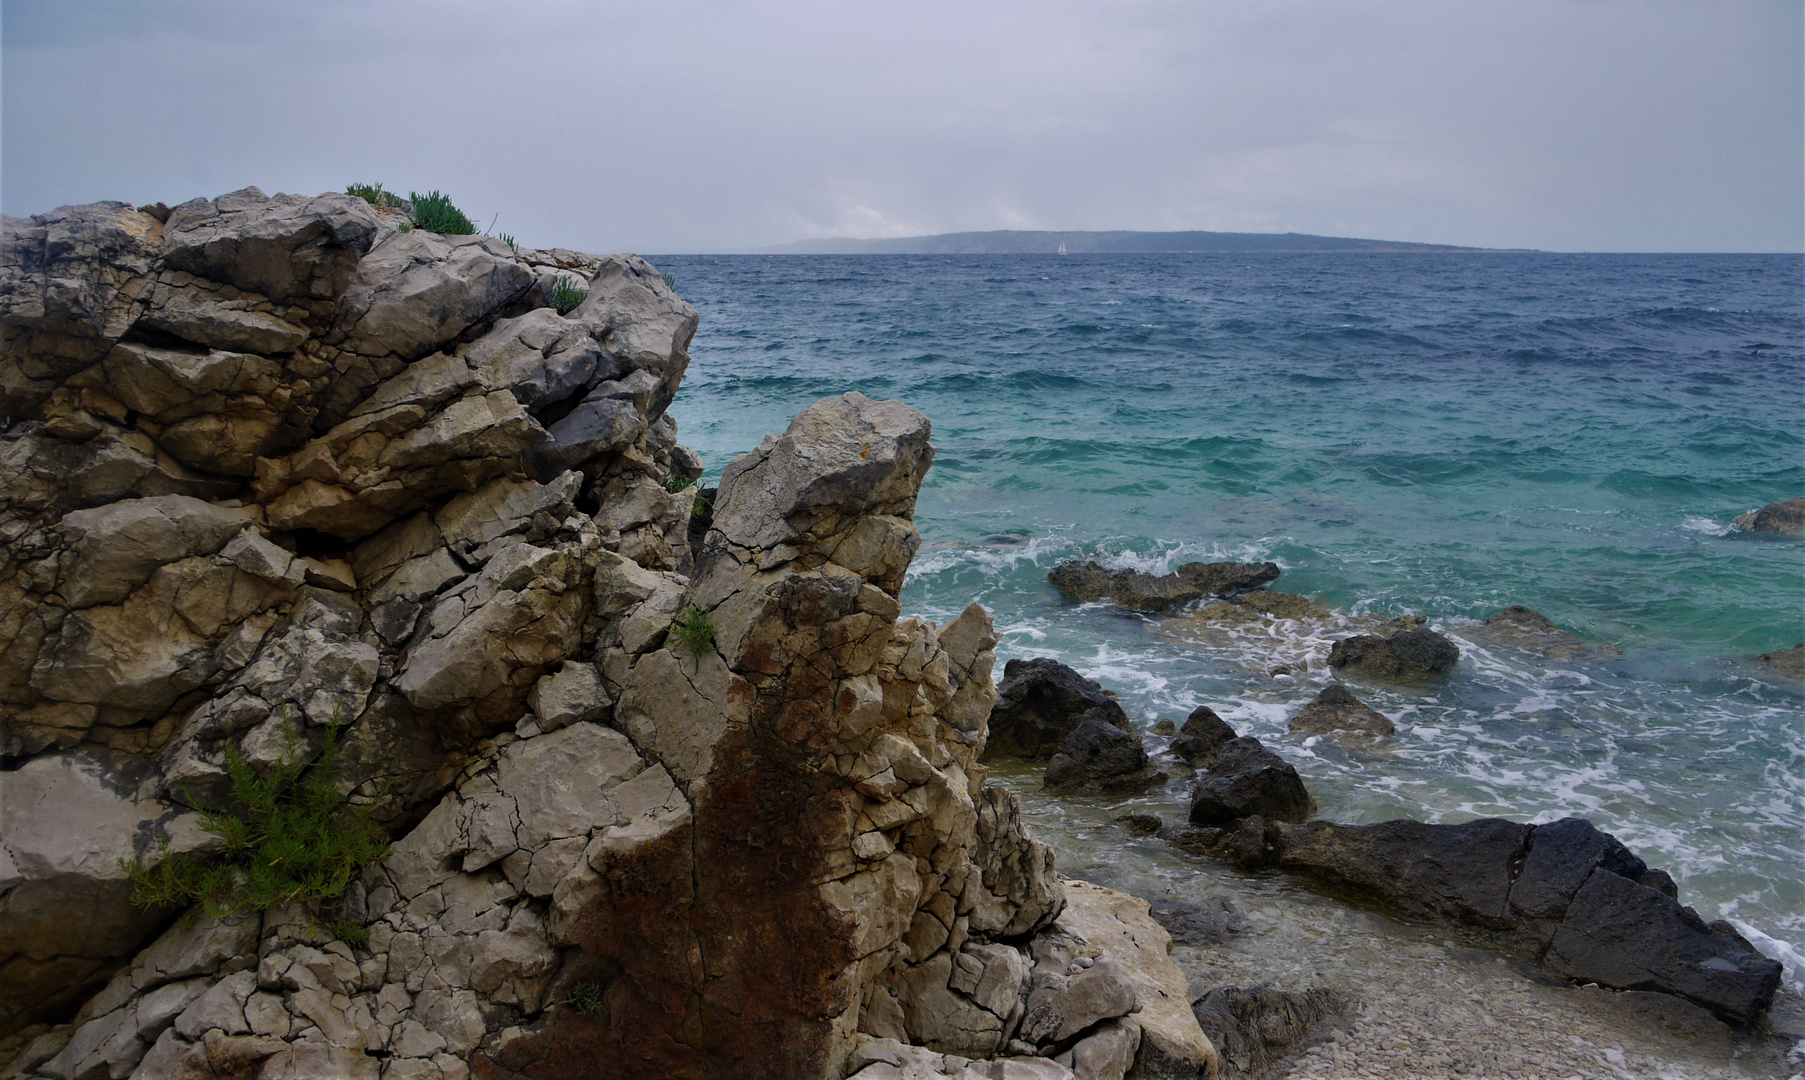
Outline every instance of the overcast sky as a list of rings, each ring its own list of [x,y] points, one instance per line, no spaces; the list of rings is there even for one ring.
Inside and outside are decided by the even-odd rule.
[[[4,38],[0,207],[14,215],[107,198],[172,203],[242,188],[313,193],[371,180],[401,191],[442,188],[475,218],[532,245],[655,253],[732,251],[813,236],[890,236],[1002,228],[1280,231],[1552,250],[1800,251],[1805,228],[1805,36],[1799,0],[1428,0],[893,2],[617,3],[360,0],[0,0]]]

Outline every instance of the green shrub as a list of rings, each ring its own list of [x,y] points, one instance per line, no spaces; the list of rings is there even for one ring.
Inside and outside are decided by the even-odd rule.
[[[441,234],[472,235],[477,232],[473,223],[462,210],[458,209],[446,195],[435,190],[426,194],[410,193],[409,199],[413,206],[413,223],[416,227]]]
[[[518,254],[518,245],[515,238],[511,234],[503,233],[498,236],[503,242],[507,244],[513,254]]]
[[[398,208],[401,203],[399,197],[385,190],[381,184],[368,184],[354,183],[347,186],[346,193],[361,199],[378,208]]]
[[[361,870],[386,856],[390,842],[384,830],[364,811],[346,806],[338,789],[338,724],[328,728],[322,754],[311,766],[302,756],[291,731],[285,731],[287,745],[282,759],[264,776],[258,776],[236,746],[228,745],[226,754],[235,810],[203,811],[201,827],[224,841],[222,851],[169,853],[164,840],[158,862],[148,869],[138,860],[120,862],[130,881],[130,902],[144,908],[200,905],[200,910],[215,918],[241,909],[260,910],[298,903],[317,916],[322,904],[338,900]],[[339,935],[349,941],[358,931]]]
[[[677,286],[677,279],[671,274],[665,273],[661,275],[664,283],[668,289],[675,293]]]
[[[668,493],[676,494],[690,487],[696,483],[699,477],[688,477],[674,470],[667,473],[663,481],[663,486]]]
[[[699,658],[713,649],[716,629],[707,610],[696,606],[691,606],[678,616],[671,626],[670,636],[679,646],[693,657]]]
[[[692,505],[692,518],[701,518],[707,513],[710,505],[710,501],[703,493],[699,491]]]
[[[554,281],[549,297],[551,303],[560,315],[566,314],[586,300],[587,292],[576,287],[576,281],[560,274]]]

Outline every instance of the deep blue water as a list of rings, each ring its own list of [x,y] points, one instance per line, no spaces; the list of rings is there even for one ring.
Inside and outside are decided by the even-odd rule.
[[[1406,815],[1444,821],[1490,813],[1537,821],[1584,813],[1682,881],[1682,899],[1777,939],[1764,948],[1805,950],[1805,697],[1757,677],[1740,657],[1805,641],[1805,545],[1728,532],[1734,514],[1805,491],[1805,266],[1799,256],[1266,255],[658,257],[703,317],[689,374],[672,412],[711,475],[815,400],[851,389],[908,402],[932,418],[938,455],[917,509],[925,546],[904,589],[905,610],[944,619],[978,598],[1006,632],[1001,656],[1055,655],[1111,687],[1145,726],[1206,703],[1295,762],[1331,818],[1364,821]],[[1316,596],[1343,615],[1422,613],[1463,644],[1463,662],[1446,683],[1413,691],[1360,684],[1355,690],[1399,724],[1386,746],[1363,749],[1287,735],[1286,719],[1327,681],[1320,661],[1347,624],[1266,623],[1227,636],[1060,599],[1045,574],[1065,558],[1091,557],[1154,569],[1203,558],[1272,558],[1285,568],[1274,588]],[[1461,636],[1475,619],[1523,603],[1622,657],[1561,663]],[[1266,674],[1277,663],[1315,660],[1317,669],[1286,681]],[[982,541],[993,533],[1022,538],[1012,547]]]

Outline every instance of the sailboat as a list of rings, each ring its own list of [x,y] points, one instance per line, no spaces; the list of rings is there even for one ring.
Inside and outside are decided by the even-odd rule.
[[[1069,255],[1066,243],[1062,241],[1058,248],[1057,255]]]

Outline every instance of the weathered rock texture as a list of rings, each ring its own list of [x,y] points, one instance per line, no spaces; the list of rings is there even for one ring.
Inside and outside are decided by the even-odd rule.
[[[1395,682],[1420,682],[1432,679],[1450,670],[1459,659],[1459,648],[1446,637],[1426,628],[1414,628],[1384,636],[1376,634],[1358,635],[1335,641],[1327,661],[1332,668],[1368,677]]]
[[[982,785],[995,632],[981,607],[940,626],[901,617],[896,594],[919,541],[910,518],[931,454],[927,418],[899,403],[830,398],[728,468],[703,528],[666,478],[701,471],[664,413],[682,377],[697,316],[637,257],[515,250],[495,240],[399,230],[397,216],[341,195],[269,198],[249,190],[164,211],[104,203],[6,223],[0,250],[0,716],[0,1049],[20,1075],[58,1080],[140,1077],[837,1077],[863,1042],[894,1034],[990,1057],[1033,1011],[1034,954],[1065,903],[1049,851],[1026,835],[1013,794]],[[331,724],[342,725],[343,786],[396,833],[394,853],[351,888],[340,916],[368,927],[368,941],[338,940],[312,913],[287,910],[195,921],[130,906],[120,863],[203,843],[195,810],[227,799],[226,748],[262,770],[292,751],[315,753]],[[1031,1050],[1118,1061],[1135,1025],[1128,1007],[1094,1017],[1053,992]],[[561,316],[544,299],[559,275],[587,283],[587,299]],[[703,613],[713,633],[685,644],[670,627],[686,609]],[[1127,978],[1088,981],[1104,997],[1131,992]]]
[[[986,753],[1027,758],[1050,758],[1064,740],[1089,719],[1131,734],[1130,722],[1119,704],[1096,683],[1050,657],[1026,660],[1011,660],[1006,663],[995,707],[989,719],[990,729]]]
[[[1708,925],[1694,910],[1677,903],[1672,881],[1583,819],[1570,818],[1542,826],[1489,818],[1451,826],[1403,820],[1355,827],[1320,821],[1275,827],[1275,865],[1309,877],[1328,890],[1360,899],[1406,917],[1433,919],[1476,930],[1542,963],[1556,975],[1619,989],[1659,991],[1684,997],[1732,1022],[1749,1022],[1768,1006],[1779,984],[1781,964],[1758,954],[1725,923]]]
[[[1292,733],[1323,734],[1340,731],[1377,736],[1394,734],[1395,728],[1389,719],[1360,700],[1343,685],[1336,683],[1328,686],[1291,718],[1288,727]]]
[[[1805,537],[1805,496],[1776,502],[1736,517],[1731,524],[1738,529],[1796,537]]]

